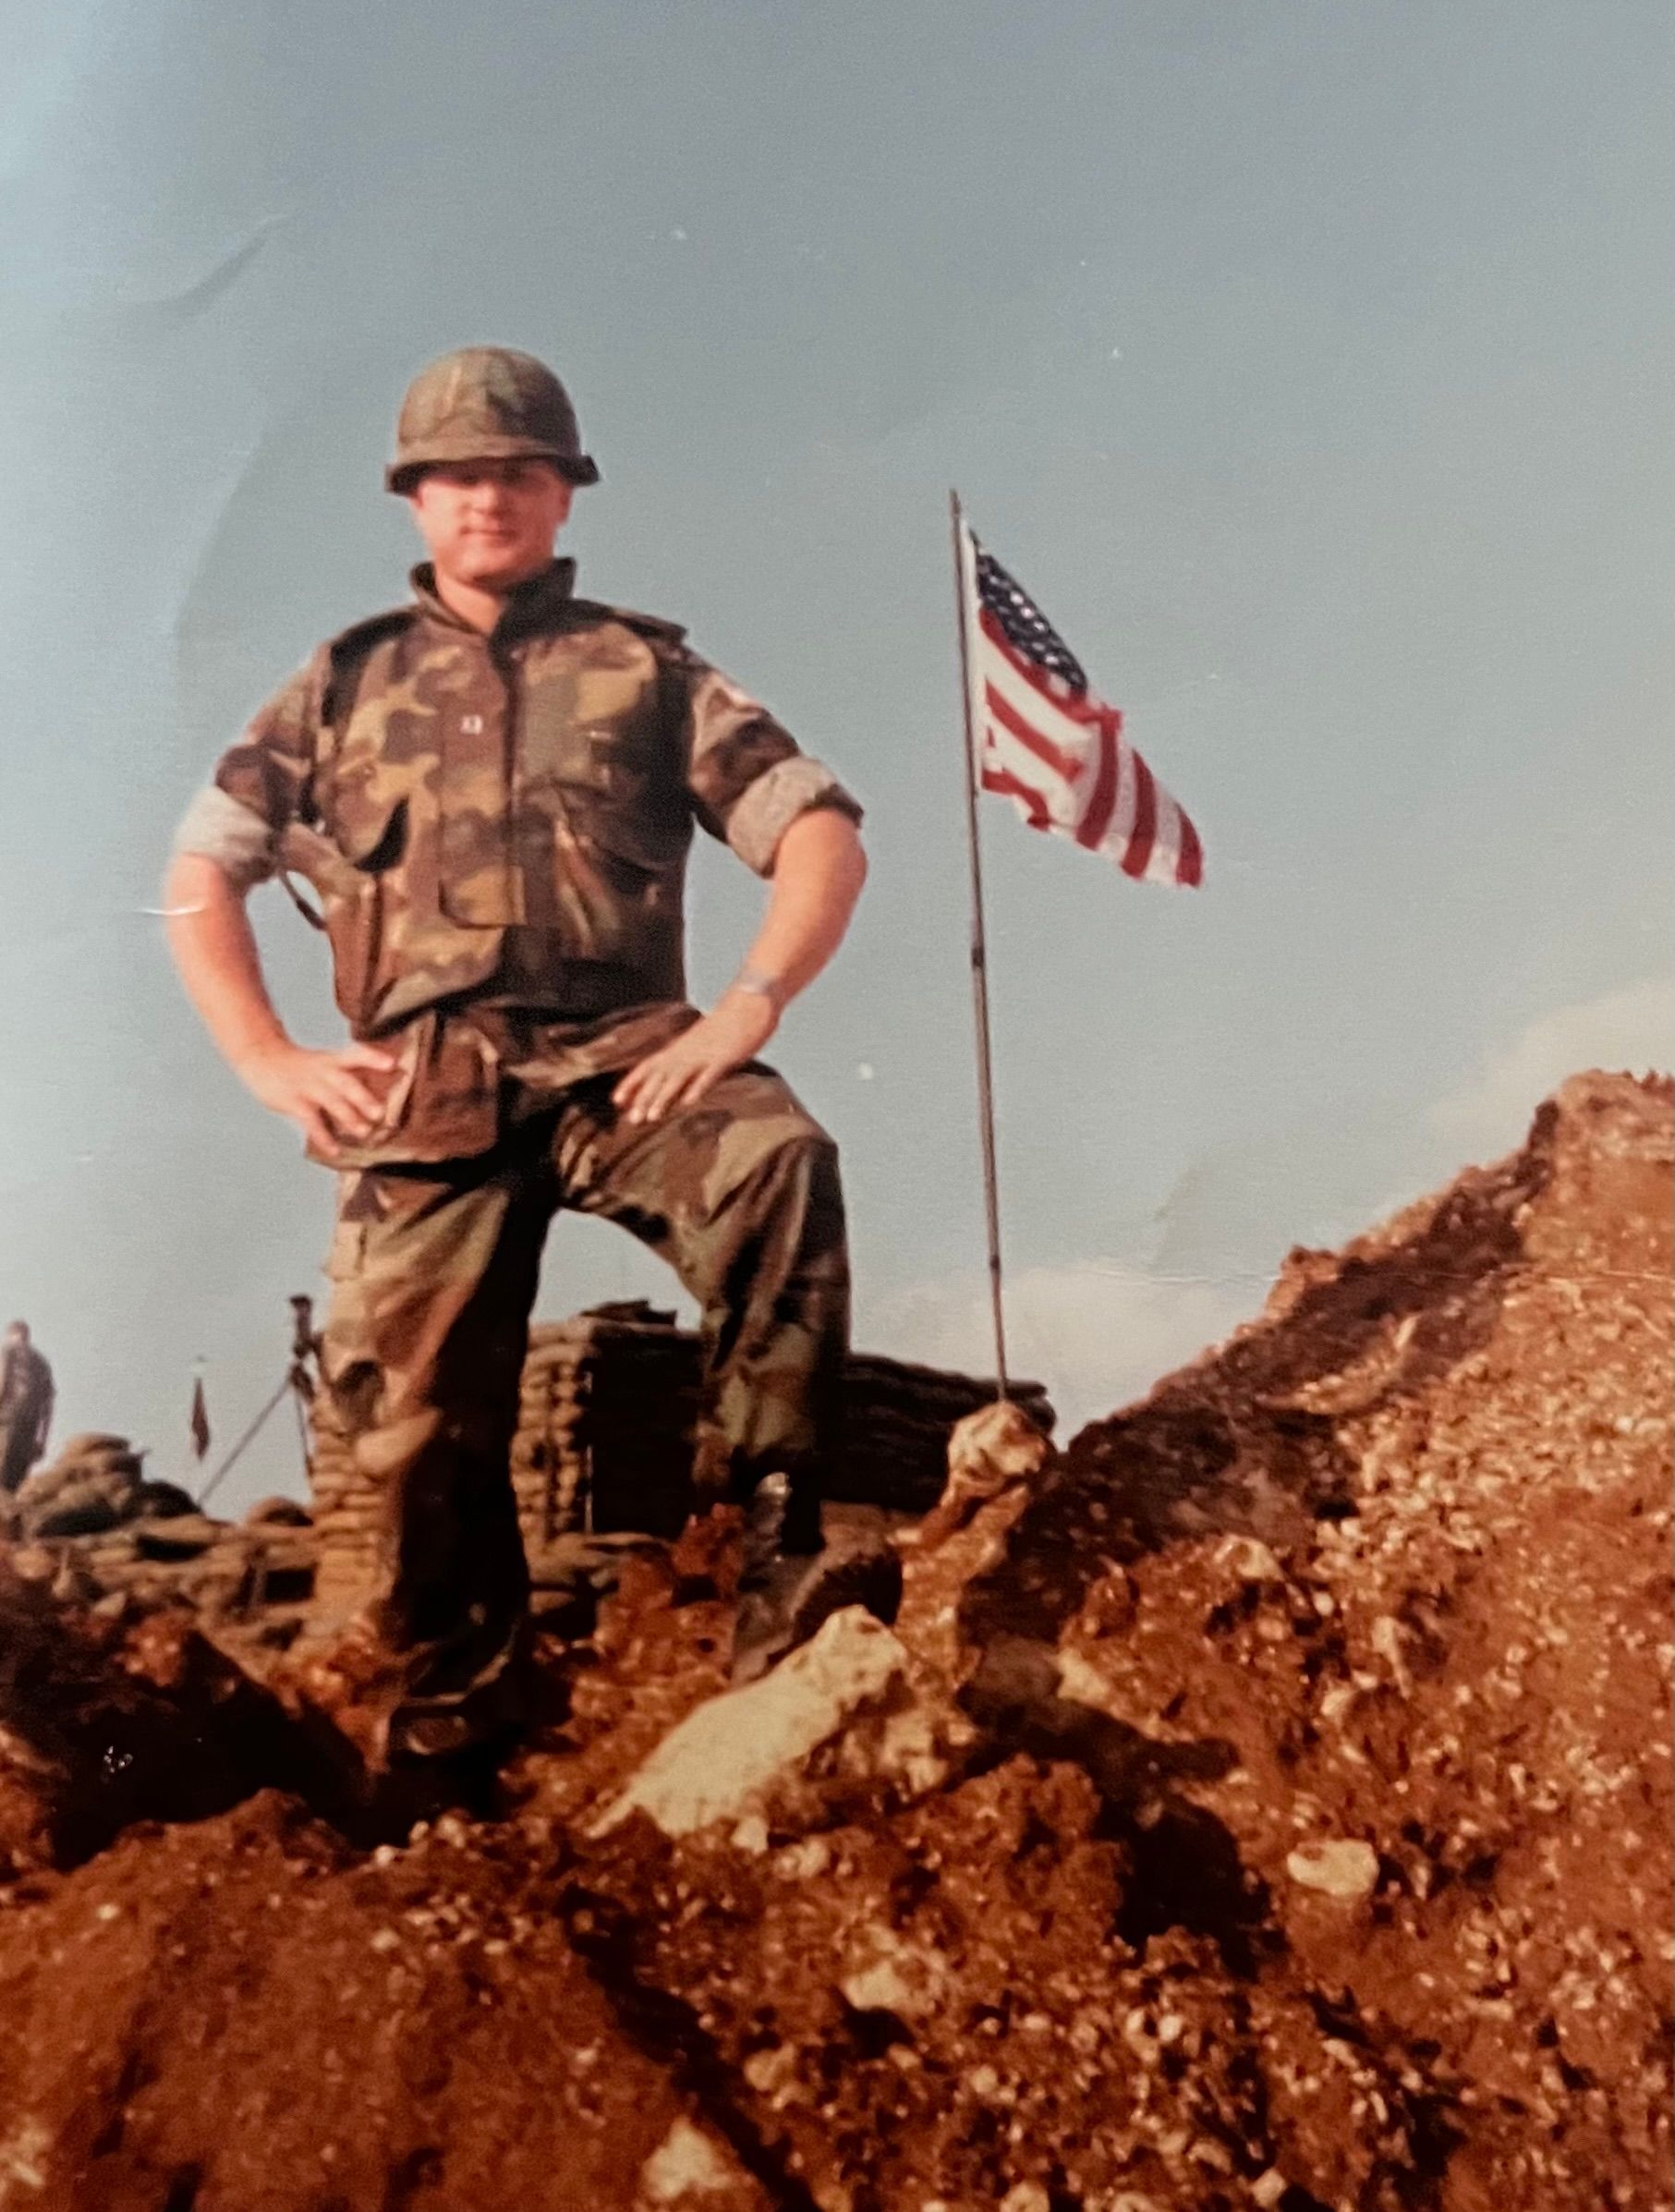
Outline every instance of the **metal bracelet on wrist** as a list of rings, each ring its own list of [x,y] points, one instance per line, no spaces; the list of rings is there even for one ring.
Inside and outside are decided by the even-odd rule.
[[[734,977],[731,988],[751,992],[766,999],[777,1014],[783,1011],[786,996],[783,982],[764,970],[746,966]]]

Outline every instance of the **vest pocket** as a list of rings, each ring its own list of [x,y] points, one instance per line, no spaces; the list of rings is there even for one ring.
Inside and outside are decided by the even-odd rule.
[[[577,832],[594,849],[647,875],[665,875],[678,869],[690,839],[690,820],[672,806],[651,803],[631,808],[609,804],[592,793],[572,793],[570,808]]]
[[[356,869],[378,872],[394,866],[402,857],[407,844],[407,797],[370,792],[351,784],[340,786],[333,795],[328,826],[331,841]]]
[[[683,845],[673,849],[643,818],[626,817],[612,808],[587,808],[576,825],[579,865],[572,876],[572,896],[589,910],[589,926],[586,956],[615,962],[641,970],[662,972],[680,939]]]

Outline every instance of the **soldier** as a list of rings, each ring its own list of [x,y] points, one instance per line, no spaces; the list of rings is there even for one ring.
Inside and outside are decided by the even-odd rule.
[[[13,1495],[44,1451],[55,1398],[55,1386],[50,1365],[32,1344],[28,1325],[19,1319],[9,1324],[0,1341],[0,1494]]]
[[[759,704],[693,652],[677,625],[577,596],[574,563],[552,556],[576,489],[599,480],[563,386],[530,356],[487,346],[444,356],[406,395],[386,487],[406,499],[431,558],[413,571],[411,602],[353,626],[321,647],[225,755],[179,831],[166,893],[172,945],[185,985],[221,1051],[260,1101],[301,1125],[311,1155],[340,1171],[322,1378],[361,1473],[380,1486],[383,1535],[373,1583],[332,1655],[339,1681],[355,1685],[370,1758],[443,1756],[496,1734],[517,1716],[528,1582],[507,1465],[529,1312],[550,1216],[566,1206],[621,1223],[673,1265],[703,1310],[707,1385],[695,1473],[701,1502],[735,1499],[747,1510],[734,1675],[759,1673],[837,1603],[873,1597],[880,1561],[837,1572],[822,1547],[819,1490],[832,1448],[849,1297],[836,1149],[758,1052],[842,941],[865,874],[856,800]],[[243,898],[262,878],[295,874],[319,895],[349,1044],[310,1051],[287,1037],[268,1000]],[[686,1001],[682,879],[695,820],[771,883],[767,910],[743,967],[707,1013]]]

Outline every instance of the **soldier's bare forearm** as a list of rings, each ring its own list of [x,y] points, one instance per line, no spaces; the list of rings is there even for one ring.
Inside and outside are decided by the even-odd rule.
[[[866,879],[867,862],[855,822],[835,808],[820,808],[798,816],[784,831],[776,854],[768,909],[745,961],[745,972],[771,979],[782,1005],[807,987],[828,964],[842,943]]]
[[[777,1026],[779,1009],[819,974],[841,944],[867,874],[867,864],[853,820],[833,808],[801,814],[785,830],[776,853],[768,910],[737,980],[701,1020],[629,1071],[613,1091],[614,1103],[634,1122],[655,1122],[676,1108],[698,1102],[717,1080],[760,1051]]]
[[[363,1140],[378,1126],[382,1111],[379,1084],[394,1064],[390,1056],[373,1047],[355,1043],[331,1051],[314,1051],[296,1044],[287,1035],[270,1000],[242,896],[218,864],[203,856],[179,856],[167,877],[164,901],[172,952],[186,989],[221,1053],[261,1103],[297,1124],[319,1151],[330,1157],[343,1136]]]
[[[187,993],[222,1054],[241,1074],[254,1054],[289,1041],[268,995],[256,943],[241,894],[217,862],[199,854],[182,854],[173,862],[164,889],[166,927],[171,952]]]

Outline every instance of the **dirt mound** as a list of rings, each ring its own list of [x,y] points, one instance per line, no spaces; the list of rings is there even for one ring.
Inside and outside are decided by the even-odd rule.
[[[459,2206],[856,2212],[1338,2212],[1666,2206],[1669,2202],[1669,1287],[1671,1087],[1590,1076],[1543,1107],[1525,1149],[1335,1254],[1293,1253],[1261,1318],[1136,1406],[969,1491],[911,1548],[898,1644],[832,1623],[819,1655],[713,1708],[717,1725],[765,1730],[817,1681],[832,1708],[805,1730],[801,1787],[754,1794],[693,1834],[602,1817],[655,1747],[722,1687],[726,1560],[701,1530],[667,1556],[632,1557],[589,1641],[545,1646],[553,1718],[509,1773],[500,1818],[441,1817],[395,1845],[358,1849],[297,1801],[321,1798],[255,1687],[230,1678],[186,1622],[92,1621],[37,1586],[0,1587],[0,2202],[83,2212],[429,2212]],[[844,1636],[870,1668],[867,1728],[844,1732]],[[913,1728],[929,1715],[939,1756],[915,1762]]]

